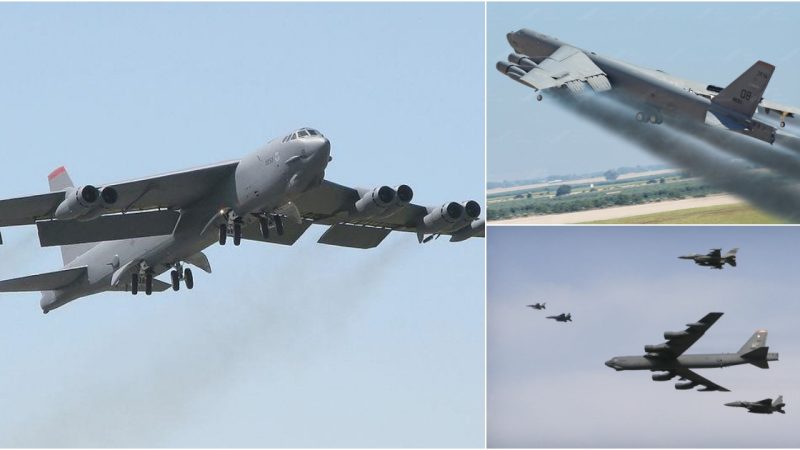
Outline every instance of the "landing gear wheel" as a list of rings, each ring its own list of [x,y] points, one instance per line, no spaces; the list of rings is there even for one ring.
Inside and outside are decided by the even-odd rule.
[[[275,214],[274,219],[276,230],[278,235],[281,236],[283,235],[284,229],[281,216],[276,215]]]
[[[222,223],[219,227],[219,244],[224,246],[226,242],[227,234],[227,225]]]
[[[241,241],[242,232],[242,228],[241,223],[234,223],[233,228],[233,243],[235,246],[239,246]]]
[[[635,117],[637,121],[641,122],[645,122],[646,120],[646,115],[642,112],[637,112],[636,116]]]
[[[152,294],[152,284],[153,278],[152,274],[149,273],[145,275],[145,294],[149,296],[150,295]]]
[[[541,94],[538,94],[536,97],[537,101],[542,101],[543,97]]]
[[[132,295],[137,295],[138,291],[139,283],[139,277],[138,273],[133,273],[131,279],[131,291]]]
[[[180,287],[180,273],[176,270],[172,270],[171,273],[172,288],[174,291],[178,291]]]
[[[785,123],[786,122],[782,121],[781,120],[780,125],[782,128],[785,127]]]
[[[184,271],[184,278],[185,284],[187,289],[192,289],[194,284],[193,282],[193,278],[192,271],[188,268],[187,267]]]
[[[649,122],[652,124],[656,124],[660,123],[659,121],[659,117],[656,115],[654,114],[649,116]]]
[[[266,218],[262,217],[259,217],[259,221],[260,229],[262,236],[265,240],[269,240],[269,222]]]

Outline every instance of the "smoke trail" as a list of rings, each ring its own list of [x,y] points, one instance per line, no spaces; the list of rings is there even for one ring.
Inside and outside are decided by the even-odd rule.
[[[800,189],[797,185],[769,174],[756,173],[740,166],[719,155],[719,148],[683,130],[674,128],[665,123],[657,126],[639,123],[633,120],[635,111],[610,99],[594,95],[573,96],[567,93],[556,92],[551,98],[557,98],[559,104],[590,121],[638,145],[660,157],[703,177],[709,182],[728,192],[738,195],[764,210],[793,221],[800,221]],[[741,147],[736,147],[744,154]]]
[[[62,395],[49,401],[50,409],[27,421],[29,426],[1,439],[3,446],[23,447],[110,447],[159,446],[186,418],[200,399],[229,387],[235,378],[248,370],[247,365],[265,354],[270,354],[280,366],[290,366],[293,371],[302,371],[309,360],[327,349],[309,347],[305,341],[307,335],[324,333],[326,345],[335,346],[348,324],[388,276],[396,276],[397,265],[386,262],[392,259],[400,259],[414,247],[405,239],[396,239],[373,251],[365,252],[352,269],[343,276],[341,270],[332,271],[328,262],[320,260],[313,246],[300,249],[293,256],[256,273],[249,283],[232,288],[223,298],[208,302],[194,299],[207,307],[198,311],[190,326],[184,327],[169,341],[154,343],[161,347],[128,357],[137,358],[139,369],[123,378],[83,378],[59,387]],[[105,347],[88,355],[82,365],[93,368],[106,355],[116,355],[119,351],[115,342],[109,342]],[[124,340],[136,341],[145,330],[135,327],[118,336]],[[336,305],[329,302],[332,297],[337,299]],[[148,345],[144,337],[141,346]]]

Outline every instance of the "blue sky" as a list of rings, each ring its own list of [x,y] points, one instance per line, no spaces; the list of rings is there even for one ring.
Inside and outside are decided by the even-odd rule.
[[[0,303],[0,340],[5,343],[0,370],[0,446],[283,446],[482,446],[484,433],[483,239],[448,245],[443,239],[421,247],[412,234],[392,234],[378,250],[360,251],[315,244],[323,229],[314,227],[292,248],[251,243],[207,249],[215,273],[195,275],[195,290],[146,297],[112,293],[80,300],[42,316],[36,294],[4,294]],[[0,6],[0,52],[5,56],[0,77],[0,148],[4,148],[2,198],[46,192],[46,174],[63,163],[76,183],[101,184],[240,157],[290,129],[312,125],[331,139],[333,161],[326,170],[328,179],[353,186],[409,183],[419,204],[483,198],[483,60],[483,4],[4,4]],[[0,277],[7,278],[60,268],[58,249],[39,249],[34,228],[3,229],[6,245],[0,247]]]
[[[500,74],[494,66],[512,51],[506,40],[506,33],[523,28],[530,28],[556,37],[569,44],[645,67],[660,69],[679,77],[722,86],[728,84],[760,58],[777,66],[765,95],[768,99],[789,105],[800,105],[800,93],[795,82],[800,76],[800,52],[790,38],[781,38],[772,31],[790,29],[800,22],[800,5],[793,3],[697,3],[693,2],[611,3],[514,3],[489,3],[487,20],[488,148],[488,180],[497,181],[599,171],[622,166],[658,163],[659,159],[621,138],[585,121],[550,101],[536,102],[534,91]]]
[[[800,332],[795,321],[800,313],[795,279],[800,266],[796,253],[800,230],[795,227],[490,227],[487,254],[488,441],[490,447],[694,447],[798,447],[797,420],[792,414],[761,416],[722,404],[737,400],[757,401],[782,394],[789,407],[800,395],[797,374],[800,369]],[[613,356],[643,354],[643,345],[663,343],[663,332],[678,330],[714,310],[726,313],[689,351],[695,353],[736,352],[758,328],[768,328],[770,350],[781,356],[767,371],[749,365],[703,370],[698,373],[732,390],[728,393],[676,391],[672,382],[653,382],[649,372],[616,372],[602,364]],[[713,270],[676,258],[680,255],[707,252],[711,247],[739,248],[737,267]],[[573,323],[557,323],[544,317],[561,313],[572,313]],[[547,310],[538,312],[524,306],[536,302],[547,302]]]

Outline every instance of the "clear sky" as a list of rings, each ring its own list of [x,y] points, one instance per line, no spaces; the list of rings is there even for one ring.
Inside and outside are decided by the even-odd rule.
[[[491,227],[489,233],[487,286],[488,362],[488,441],[490,447],[800,447],[797,415],[792,413],[792,405],[800,396],[797,374],[800,370],[800,305],[797,301],[797,274],[800,269],[796,252],[800,231],[797,227]],[[697,371],[733,392],[675,391],[673,382],[653,382],[649,371],[616,372],[602,364],[613,356],[643,354],[643,345],[662,343],[664,331],[678,331],[712,311],[726,313],[688,352],[701,353],[736,352],[758,328],[768,328],[770,350],[781,356],[767,371],[750,365]],[[701,267],[690,261],[676,259],[678,255],[707,252],[711,247],[739,248],[737,267],[718,270]],[[756,415],[722,405],[735,400],[755,401],[784,394],[788,414]],[[573,323],[557,323],[544,317],[561,313],[572,313]],[[546,302],[547,310],[538,312],[524,306],[536,302]]]
[[[497,181],[600,171],[615,167],[658,163],[656,157],[621,138],[587,122],[550,101],[536,102],[535,91],[508,78],[495,69],[496,62],[505,59],[512,50],[506,39],[506,33],[523,28],[530,28],[556,37],[569,44],[645,67],[659,69],[683,78],[720,86],[726,86],[760,58],[777,66],[765,95],[768,99],[789,105],[800,105],[800,90],[796,87],[800,74],[800,51],[790,37],[781,37],[782,30],[793,29],[800,20],[800,5],[793,3],[697,3],[693,2],[609,3],[515,3],[489,3],[487,20],[488,152],[488,180]]]
[[[445,238],[421,247],[413,234],[392,234],[377,250],[363,251],[315,244],[324,229],[313,227],[292,248],[253,243],[207,249],[214,273],[195,272],[195,290],[144,297],[115,292],[80,300],[42,316],[36,294],[4,294],[0,303],[0,374],[0,446],[148,447],[483,446],[484,433],[484,239],[449,245]],[[0,5],[0,98],[1,198],[46,192],[48,172],[65,163],[75,183],[101,184],[240,157],[271,139],[301,126],[315,126],[331,139],[333,160],[326,173],[330,180],[353,186],[409,183],[415,190],[415,203],[432,204],[483,198],[484,55],[483,4],[4,4]],[[7,278],[53,270],[62,266],[58,249],[39,249],[33,227],[2,230],[7,245],[0,246],[0,277]]]

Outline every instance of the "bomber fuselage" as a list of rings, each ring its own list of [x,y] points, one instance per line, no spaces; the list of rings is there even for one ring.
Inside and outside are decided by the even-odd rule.
[[[605,365],[618,371],[627,370],[637,370],[668,371],[683,368],[718,368],[751,363],[752,361],[744,358],[740,355],[736,353],[719,353],[717,354],[705,354],[683,355],[676,358],[661,357],[655,356],[621,356],[615,357],[605,362]],[[774,361],[778,360],[778,353],[767,353],[767,361]]]
[[[113,289],[111,279],[117,269],[133,261],[141,261],[155,277],[168,270],[176,263],[194,255],[211,245],[218,239],[217,228],[207,226],[212,217],[222,209],[228,209],[246,222],[255,221],[251,213],[270,212],[291,201],[297,196],[321,183],[330,157],[330,143],[323,135],[310,135],[294,139],[276,139],[240,160],[233,175],[212,187],[195,203],[181,210],[181,216],[173,234],[169,235],[102,242],[67,264],[66,268],[86,266],[88,271],[88,280],[59,291],[44,291],[39,305],[45,313],[78,298]]]

